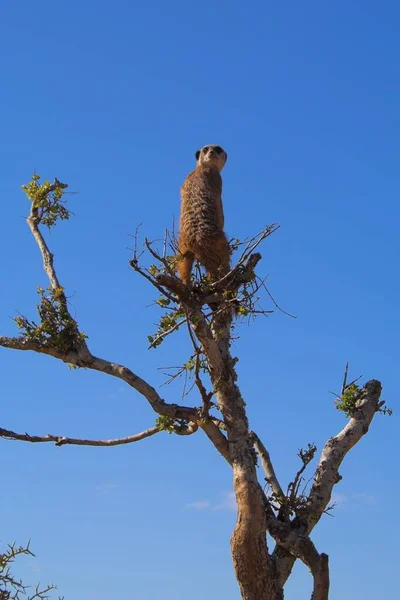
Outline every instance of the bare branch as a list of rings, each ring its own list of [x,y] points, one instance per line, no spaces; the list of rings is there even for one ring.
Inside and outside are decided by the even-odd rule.
[[[43,266],[52,288],[55,289],[62,287],[56,274],[53,261],[53,255],[50,251],[39,229],[38,209],[36,207],[34,202],[32,202],[30,216],[26,219],[33,236],[39,247],[43,260]]]
[[[275,473],[269,453],[255,432],[251,430],[250,434],[255,448],[260,457],[262,466],[265,474],[265,478],[275,496],[279,498],[283,498],[285,496]]]
[[[31,435],[27,433],[22,434],[2,428],[0,428],[0,437],[9,440],[16,440],[34,443],[41,443],[54,442],[56,446],[70,445],[89,446],[115,446],[133,443],[154,435],[160,432],[159,427],[153,427],[137,434],[121,438],[103,440],[95,439],[87,439],[73,438],[65,436],[59,436],[48,434],[44,436]]]

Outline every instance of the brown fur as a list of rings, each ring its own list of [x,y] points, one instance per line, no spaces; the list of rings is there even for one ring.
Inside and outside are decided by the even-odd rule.
[[[224,224],[224,219],[222,203],[222,179],[220,173],[226,162],[227,154],[220,146],[206,146],[196,153],[197,165],[194,171],[189,174],[181,189],[181,206],[178,269],[181,278],[185,285],[190,285],[192,267],[195,259],[205,267],[207,274],[211,280],[217,280],[224,276],[230,269],[230,248],[223,230]]]

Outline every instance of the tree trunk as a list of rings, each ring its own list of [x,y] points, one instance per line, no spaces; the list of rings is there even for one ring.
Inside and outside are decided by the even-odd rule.
[[[220,372],[210,371],[219,406],[225,422],[233,471],[233,480],[238,512],[236,525],[231,538],[231,548],[234,567],[243,600],[283,600],[283,590],[279,583],[274,562],[268,553],[266,534],[266,518],[264,497],[258,481],[256,469],[256,459],[250,435],[245,405],[239,389],[235,382],[237,377],[230,351],[230,319],[223,315],[216,318],[214,324],[214,334],[222,361]]]
[[[255,465],[250,462],[253,458],[244,448],[239,440],[235,440],[235,453],[240,455],[233,464],[234,476],[234,487],[238,508],[236,525],[231,538],[232,557],[236,576],[239,584],[243,600],[283,600],[283,590],[280,586],[273,562],[267,551],[266,534],[265,509],[261,490],[256,480]]]

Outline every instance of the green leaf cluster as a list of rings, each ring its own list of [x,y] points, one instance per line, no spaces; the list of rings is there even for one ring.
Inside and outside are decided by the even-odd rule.
[[[37,306],[37,312],[40,318],[40,322],[31,321],[24,316],[18,316],[13,319],[22,333],[22,337],[27,340],[35,342],[43,346],[56,348],[64,353],[71,349],[77,348],[79,344],[87,337],[84,333],[79,331],[77,322],[71,317],[67,309],[64,289],[61,287],[54,289],[50,287],[46,289],[39,287],[37,291],[40,297],[40,300]]]
[[[40,176],[35,172],[30,181],[21,187],[33,205],[34,215],[38,222],[50,228],[54,226],[58,220],[68,220],[71,214],[69,210],[65,207],[66,202],[63,198],[64,190],[69,186],[55,178],[53,183],[47,180],[40,184]]]
[[[156,419],[156,425],[159,430],[168,432],[170,434],[175,432],[175,428],[174,421],[172,418],[165,416],[161,416]]]
[[[360,398],[361,390],[355,383],[351,383],[345,390],[341,397],[340,397],[335,400],[336,408],[341,411],[345,413],[346,417],[352,417],[357,407],[357,403]]]

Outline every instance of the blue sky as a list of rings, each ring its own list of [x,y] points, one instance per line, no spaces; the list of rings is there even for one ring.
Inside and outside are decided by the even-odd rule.
[[[350,361],[351,375],[383,380],[383,397],[396,412],[392,419],[377,417],[367,437],[355,448],[341,469],[343,480],[337,487],[335,518],[324,517],[312,538],[331,558],[332,599],[380,598],[383,580],[389,597],[398,586],[393,557],[398,536],[392,521],[399,497],[396,370],[399,357],[399,132],[399,4],[391,1],[281,2],[222,0],[154,2],[27,2],[3,3],[0,17],[2,201],[0,333],[14,334],[11,317],[18,311],[33,317],[37,285],[46,285],[40,257],[23,219],[30,208],[19,187],[36,171],[46,178],[58,177],[79,194],[69,197],[76,218],[55,228],[49,239],[58,271],[94,353],[128,365],[156,386],[163,383],[161,367],[182,362],[191,348],[183,335],[172,337],[156,351],[147,351],[147,335],[155,330],[154,291],[129,269],[131,235],[139,222],[148,238],[159,238],[179,215],[179,187],[194,164],[194,152],[205,143],[221,144],[229,154],[224,173],[224,203],[228,235],[245,238],[273,221],[282,228],[264,244],[260,275],[269,275],[269,287],[281,305],[298,316],[296,321],[278,313],[249,327],[242,325],[234,350],[240,358],[239,375],[252,426],[268,446],[283,484],[287,485],[296,470],[298,448],[314,441],[319,447],[345,424],[345,417],[336,411],[329,390],[339,390],[345,362]],[[3,468],[1,542],[31,540],[38,559],[21,562],[21,574],[31,581],[55,581],[67,600],[96,600],[124,596],[134,600],[223,598],[240,599],[229,555],[229,538],[235,521],[230,471],[201,434],[183,439],[163,434],[128,447],[101,449],[0,442]],[[1,426],[21,431],[93,437],[125,436],[153,425],[155,417],[142,398],[121,383],[96,373],[70,370],[50,358],[1,350]],[[300,564],[287,587],[287,600],[310,597],[311,578]],[[167,401],[180,400],[178,386],[160,388]]]

